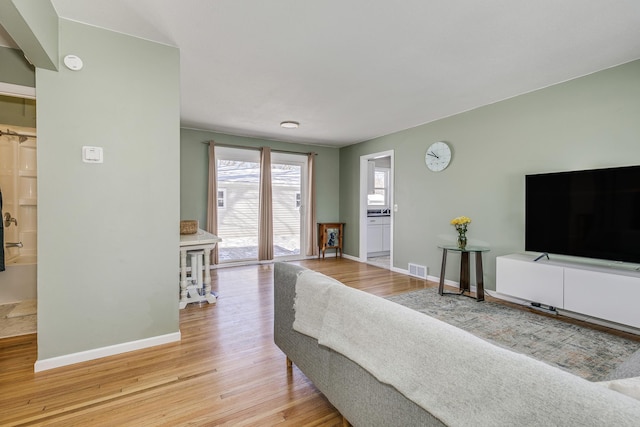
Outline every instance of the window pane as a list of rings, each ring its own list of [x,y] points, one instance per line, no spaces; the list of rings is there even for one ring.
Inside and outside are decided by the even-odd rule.
[[[378,170],[375,171],[374,180],[374,187],[377,188],[385,188],[386,186],[386,176],[387,176],[386,172]]]
[[[389,172],[389,169],[383,168],[376,168],[374,172],[374,194],[368,194],[368,202],[367,202],[369,206],[388,206],[389,203],[388,198]]]
[[[276,163],[274,158],[271,171],[272,175],[274,246],[274,256],[277,257],[300,254],[300,230],[301,220],[299,207],[301,202],[301,173],[302,169],[301,165]]]
[[[259,185],[260,176],[259,151],[216,146],[218,198],[218,206],[225,205],[218,212],[218,235],[223,239],[219,244],[220,263],[227,262],[257,259],[258,245]],[[301,252],[303,200],[304,192],[302,185],[306,178],[306,155],[301,155],[272,152],[272,192],[274,257],[298,256]]]
[[[226,262],[244,260],[257,260],[258,248],[258,207],[260,166],[257,162],[219,158],[217,162],[218,186],[224,186],[226,194],[226,204],[225,209],[218,212],[218,234],[223,240],[218,244],[220,262]]]

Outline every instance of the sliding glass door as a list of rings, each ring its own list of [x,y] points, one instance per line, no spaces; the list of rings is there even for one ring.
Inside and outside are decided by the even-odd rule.
[[[218,235],[223,239],[219,246],[219,263],[258,260],[258,233],[260,162],[260,152],[256,150],[221,147],[216,147],[217,181]],[[306,156],[284,153],[272,152],[271,159],[273,230],[274,254],[276,258],[299,257],[303,246],[303,235],[304,191],[306,179]]]
[[[306,179],[306,156],[281,153],[272,153],[272,163],[271,168],[273,200],[273,212],[274,254],[276,258],[299,257],[301,253],[302,242],[304,234],[303,229],[304,208],[303,203],[304,198],[303,191],[306,186],[302,184]]]
[[[217,187],[218,235],[223,239],[219,244],[219,263],[248,260],[257,260],[258,248],[258,209],[260,166],[260,151],[216,147],[217,175]]]

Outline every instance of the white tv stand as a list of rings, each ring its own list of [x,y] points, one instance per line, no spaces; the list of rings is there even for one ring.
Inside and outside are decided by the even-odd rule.
[[[512,254],[496,257],[496,292],[509,296],[624,325],[640,329],[640,272],[603,266],[594,266],[578,263],[541,259],[534,263],[534,256],[522,254]]]

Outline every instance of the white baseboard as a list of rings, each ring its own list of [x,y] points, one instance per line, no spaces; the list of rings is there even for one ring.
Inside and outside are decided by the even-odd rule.
[[[410,275],[408,269],[396,268],[398,267],[390,267],[390,271],[396,272],[401,274]],[[460,287],[459,282],[454,281],[445,279],[444,284],[458,288]],[[432,282],[439,283],[440,278],[435,276],[427,275],[427,280]],[[345,258],[354,259],[352,260],[363,262],[356,258],[345,255]],[[476,285],[471,285],[469,290],[475,292]]]
[[[407,275],[409,275],[409,271],[407,269],[403,269],[391,266],[390,269],[390,271],[399,273]]]
[[[407,275],[410,275],[408,270],[394,267],[389,268],[391,271]],[[460,286],[459,282],[454,281],[445,279],[444,284],[454,287],[459,288]],[[436,276],[428,275],[426,280],[432,282],[439,283],[440,278]],[[470,285],[470,290],[475,293],[476,285]],[[486,293],[486,288],[485,291]]]
[[[445,278],[444,283],[444,284],[450,286],[458,288],[460,288],[460,283],[452,280],[446,279]],[[440,277],[439,277],[428,275],[427,278],[428,281],[433,281],[431,282],[439,283]],[[474,292],[475,292],[476,285],[470,285],[470,290]]]
[[[56,357],[36,361],[34,367],[34,372],[39,372],[86,361],[142,349],[173,342],[180,341],[181,337],[180,331],[174,333],[157,336],[140,340],[123,343],[114,345]]]
[[[347,259],[360,262],[360,258],[352,256],[347,254],[343,254],[342,256]]]

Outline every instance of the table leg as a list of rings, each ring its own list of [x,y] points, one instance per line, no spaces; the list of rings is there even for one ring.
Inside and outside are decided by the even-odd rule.
[[[187,276],[186,269],[187,249],[181,249],[180,252],[180,301],[179,306],[180,304],[180,309],[185,308],[187,304]]]
[[[469,256],[469,252],[461,252],[460,276],[460,288],[461,292],[470,291],[470,273]]]
[[[443,249],[442,262],[441,267],[441,271],[440,275],[438,291],[439,295],[443,296],[444,284],[446,267],[447,249]]]
[[[203,255],[201,255],[197,257],[197,271],[196,269],[197,275],[197,282],[198,288],[202,290],[204,289],[203,272]]]
[[[210,263],[210,259],[212,248],[205,248],[204,251],[204,293],[209,303],[214,303],[218,300],[216,294],[211,292],[211,282]]]
[[[482,252],[476,252],[476,256],[475,260],[476,266],[476,297],[477,301],[484,301],[483,273],[482,258]]]
[[[191,276],[189,281],[190,281],[192,286],[194,285],[200,288],[202,287],[202,283],[198,279],[198,261],[199,255],[195,252],[191,252],[190,256],[191,264]]]

